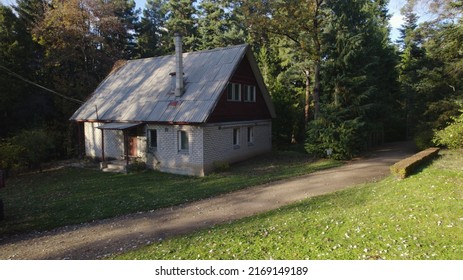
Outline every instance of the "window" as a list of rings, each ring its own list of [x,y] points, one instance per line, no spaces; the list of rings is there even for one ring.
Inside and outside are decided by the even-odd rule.
[[[227,100],[230,101],[241,101],[241,85],[237,83],[229,83],[227,89]]]
[[[233,131],[233,145],[235,148],[239,148],[240,142],[240,129],[238,128],[234,128]]]
[[[157,147],[157,130],[155,129],[150,129],[149,131],[148,129],[148,134],[149,148],[152,149],[156,149]]]
[[[185,131],[182,130],[178,131],[178,147],[179,151],[186,152],[188,152],[189,148],[189,137],[187,132]]]
[[[254,134],[253,127],[247,127],[247,139],[248,145],[252,145],[254,142]]]
[[[244,101],[247,102],[256,102],[256,87],[252,85],[245,85],[244,88],[245,89],[244,96]]]

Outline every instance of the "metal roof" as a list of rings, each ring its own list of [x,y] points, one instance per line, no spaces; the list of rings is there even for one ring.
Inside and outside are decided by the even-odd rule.
[[[242,59],[246,56],[248,57],[272,116],[274,116],[274,110],[261,76],[248,45],[236,46],[183,54],[185,82],[185,93],[180,97],[175,97],[174,93],[175,83],[175,76],[168,75],[175,71],[175,55],[127,61],[123,66],[109,74],[92,95],[72,116],[70,120],[85,121],[149,122],[200,123],[204,123],[215,107],[222,93]]]

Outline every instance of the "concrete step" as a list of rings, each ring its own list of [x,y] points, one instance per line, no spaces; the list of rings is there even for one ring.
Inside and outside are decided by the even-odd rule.
[[[127,172],[125,161],[124,163],[118,162],[110,162],[106,164],[106,166],[101,169],[104,172],[116,172],[123,173]]]

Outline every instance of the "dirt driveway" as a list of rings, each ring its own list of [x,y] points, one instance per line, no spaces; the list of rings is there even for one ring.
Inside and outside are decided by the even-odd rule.
[[[148,212],[135,214],[74,226],[70,226],[46,232],[21,235],[4,240],[0,245],[0,259],[96,259],[126,251],[172,236],[187,233],[221,223],[249,216],[270,210],[314,196],[336,191],[357,184],[381,180],[389,174],[389,166],[413,153],[413,148],[411,144],[402,142],[383,146],[364,158],[354,160],[343,166],[288,180],[257,186],[212,198],[175,207]]]

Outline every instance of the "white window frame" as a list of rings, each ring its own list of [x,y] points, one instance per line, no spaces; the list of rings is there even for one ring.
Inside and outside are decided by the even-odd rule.
[[[189,151],[189,144],[190,146],[189,139],[189,135],[187,131],[183,130],[179,130],[177,135],[178,145],[178,151],[182,153],[188,153]],[[186,137],[186,146],[184,145],[185,143],[185,139],[183,139],[182,135],[185,135]]]
[[[245,85],[244,88],[244,102],[256,102],[256,86],[254,85]]]
[[[241,91],[242,85],[238,83],[234,83],[230,82],[227,87],[227,101],[240,102],[241,100]]]
[[[247,127],[247,142],[249,146],[255,145],[254,144],[254,127]]]
[[[233,146],[235,149],[240,148],[240,128],[233,128],[233,132],[232,141]]]
[[[148,129],[148,146],[150,150],[157,150],[158,146],[158,130],[156,129]],[[154,132],[156,136],[156,139],[155,146],[152,146],[152,132]]]

